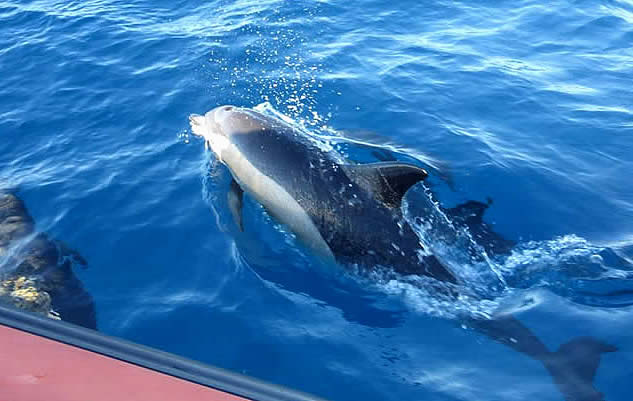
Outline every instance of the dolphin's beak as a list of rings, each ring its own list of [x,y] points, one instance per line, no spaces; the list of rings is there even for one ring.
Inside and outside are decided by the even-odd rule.
[[[193,134],[195,135],[204,137],[206,129],[205,128],[205,117],[201,115],[193,114],[192,113],[189,117],[190,124]]]

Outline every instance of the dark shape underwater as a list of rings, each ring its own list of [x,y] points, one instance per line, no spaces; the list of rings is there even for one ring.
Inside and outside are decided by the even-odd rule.
[[[51,239],[47,234],[35,232],[34,222],[22,200],[13,194],[0,192],[0,302],[25,310],[41,314],[93,329],[97,328],[95,307],[93,299],[85,290],[73,271],[73,265],[86,266],[86,262],[81,255],[60,241]]]

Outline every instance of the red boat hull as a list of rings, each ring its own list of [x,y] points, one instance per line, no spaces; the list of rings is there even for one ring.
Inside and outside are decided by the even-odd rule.
[[[181,401],[186,400],[209,401],[239,401],[245,399],[216,390],[111,358],[11,328],[0,326],[0,401],[126,401]]]
[[[197,362],[102,334],[98,332],[40,316],[0,306],[0,401],[241,401],[245,400],[264,401],[324,401],[315,397]]]

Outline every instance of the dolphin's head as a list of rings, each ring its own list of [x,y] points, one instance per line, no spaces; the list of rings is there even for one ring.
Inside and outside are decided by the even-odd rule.
[[[235,141],[237,136],[258,134],[269,130],[280,124],[280,121],[265,115],[258,111],[248,108],[232,106],[221,106],[211,110],[204,115],[191,114],[189,118],[193,134],[205,138],[205,147],[210,147],[220,161],[226,163],[227,159],[226,157],[231,151],[232,145]]]
[[[232,132],[231,128],[234,124],[232,122],[243,113],[240,108],[232,106],[220,106],[211,110],[204,115],[193,114],[189,116],[190,123],[193,134],[205,138],[205,147],[210,148],[221,162],[222,160],[222,153],[228,146],[230,142],[230,137]]]

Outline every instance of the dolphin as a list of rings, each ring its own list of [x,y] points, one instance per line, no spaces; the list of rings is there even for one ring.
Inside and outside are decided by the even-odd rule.
[[[91,295],[84,288],[78,277],[73,272],[73,265],[86,266],[87,262],[80,254],[62,241],[51,238],[48,234],[36,231],[35,224],[24,203],[18,196],[10,192],[0,191],[0,304],[5,304],[53,318],[59,319],[93,329],[97,328],[95,305]]]
[[[203,115],[190,115],[189,119],[193,134],[204,138],[206,148],[210,148],[220,162],[227,166],[233,176],[228,197],[230,211],[239,229],[244,230],[241,214],[243,193],[247,192],[259,202],[273,218],[285,225],[307,247],[324,260],[344,264],[359,264],[367,268],[383,266],[405,275],[425,275],[459,288],[460,280],[451,270],[423,248],[415,232],[403,217],[401,202],[407,191],[417,183],[427,178],[427,171],[416,165],[395,161],[361,164],[350,163],[335,152],[329,151],[317,140],[306,132],[282,120],[251,109],[227,105],[215,108]],[[542,363],[567,401],[601,401],[604,397],[592,385],[602,353],[617,351],[616,347],[589,337],[576,338],[560,346],[557,351],[551,351],[527,327],[510,315],[500,315],[489,319],[464,318],[471,327],[497,341]],[[488,205],[471,201],[447,211],[458,225],[470,227],[472,222],[479,222]],[[482,226],[474,235],[485,236],[491,234],[490,227]],[[449,296],[458,295],[450,291]]]
[[[365,164],[350,164],[323,148],[317,141],[290,124],[251,109],[223,105],[203,115],[190,115],[190,121],[193,133],[204,138],[206,144],[221,162],[229,168],[234,179],[229,194],[229,207],[238,227],[243,228],[241,213],[243,191],[249,193],[277,220],[290,229],[304,245],[324,260],[372,266],[379,265],[392,268],[399,273],[430,276],[444,282],[457,283],[455,275],[434,257],[425,255],[418,237],[403,217],[401,209],[401,201],[408,189],[428,176],[427,171],[416,165],[394,161]]]

